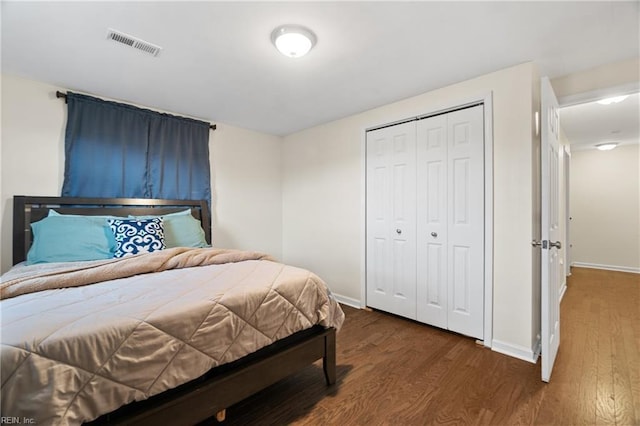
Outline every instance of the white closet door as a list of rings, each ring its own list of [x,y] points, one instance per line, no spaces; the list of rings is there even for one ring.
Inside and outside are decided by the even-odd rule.
[[[416,234],[415,217],[416,213],[415,194],[416,185],[415,150],[416,137],[414,121],[368,132],[366,144],[367,154],[367,263],[366,267],[367,281],[367,305],[382,310],[410,318],[416,319]]]
[[[448,309],[448,328],[459,333],[482,339],[484,326],[484,147],[483,105],[447,113],[448,163]]]
[[[417,124],[417,238],[417,320],[429,324],[446,329],[448,325],[447,318],[448,314],[447,257],[448,222],[447,217],[447,115],[440,115],[420,120]]]

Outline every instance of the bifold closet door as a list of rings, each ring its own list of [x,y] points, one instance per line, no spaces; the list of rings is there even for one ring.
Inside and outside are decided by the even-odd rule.
[[[413,319],[416,318],[416,207],[415,195],[416,187],[416,160],[415,156],[416,132],[415,122],[410,122],[368,132],[366,140],[367,185],[366,226],[367,237],[366,274],[368,306]]]
[[[417,124],[417,242],[417,320],[481,339],[484,329],[484,140],[483,107],[481,105],[421,120]]]
[[[417,155],[417,259],[419,259],[417,273],[417,320],[428,324],[447,329],[448,325],[448,274],[447,265],[448,253],[447,182],[448,161],[447,156],[447,115],[439,115],[421,120],[417,126]]]

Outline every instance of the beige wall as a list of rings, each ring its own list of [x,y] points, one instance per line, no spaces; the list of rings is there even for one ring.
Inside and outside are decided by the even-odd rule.
[[[282,180],[281,154],[282,142],[281,138],[226,125],[218,124],[217,130],[210,136],[212,173],[212,188],[214,189],[213,242],[215,246],[261,251],[280,259],[282,255]]]
[[[494,198],[493,239],[493,343],[513,352],[521,352],[524,357],[531,355],[535,340],[533,321],[539,310],[533,301],[532,218],[534,214],[532,132],[534,108],[533,89],[537,77],[533,64],[528,63],[486,75],[284,137],[283,159],[283,257],[286,262],[300,265],[315,271],[328,282],[334,292],[354,302],[361,302],[364,265],[364,133],[366,128],[460,104],[474,97],[482,96],[491,91],[493,96],[493,194]]]
[[[281,208],[281,138],[244,130],[218,123],[218,129],[210,134],[210,152],[212,165],[213,219],[213,238],[215,246],[264,251],[281,258],[282,219]],[[1,271],[5,271],[11,266],[12,212],[12,195],[26,195],[59,196],[62,184],[64,169],[64,131],[66,120],[66,110],[64,102],[55,98],[55,91],[61,88],[8,75],[2,75],[2,112],[0,186],[1,201],[0,220]]]
[[[570,208],[572,218],[570,235],[572,246],[572,263],[584,266],[590,266],[640,272],[640,145],[622,145],[611,151],[586,150],[572,152],[570,177],[571,181]]]
[[[63,143],[65,103],[55,98],[55,87],[13,77],[2,75],[2,94],[1,141],[2,159],[0,174],[2,175],[1,228],[0,244],[2,248],[1,268],[3,273],[12,265],[12,195],[59,195],[62,185],[64,160]]]

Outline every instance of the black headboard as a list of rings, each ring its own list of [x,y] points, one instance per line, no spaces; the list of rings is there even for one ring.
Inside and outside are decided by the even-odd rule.
[[[14,196],[13,237],[13,263],[16,264],[26,259],[27,254],[32,242],[31,223],[39,221],[48,215],[50,209],[54,209],[62,214],[126,216],[131,215],[162,215],[180,211],[190,208],[193,216],[201,222],[207,243],[211,244],[211,229],[209,209],[206,200],[174,200],[152,199],[109,198],[38,197],[28,196]]]

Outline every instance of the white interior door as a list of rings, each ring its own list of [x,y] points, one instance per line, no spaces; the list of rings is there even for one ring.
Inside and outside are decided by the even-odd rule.
[[[541,151],[541,229],[542,236],[541,247],[541,291],[542,381],[549,382],[560,341],[560,300],[559,287],[562,270],[559,260],[558,252],[561,248],[559,226],[559,118],[558,103],[549,79],[545,77],[541,82],[541,114],[542,118]]]
[[[420,120],[417,124],[417,274],[417,320],[481,339],[484,335],[484,131],[483,106],[476,106]]]
[[[448,255],[447,182],[447,170],[448,166],[447,155],[447,115],[439,115],[420,120],[417,125],[417,255],[418,262],[417,277],[417,320],[432,325],[446,329],[448,328],[448,280],[447,259]]]
[[[483,339],[484,333],[484,132],[483,105],[447,113],[448,166],[447,177],[448,187],[448,329],[465,335]]]
[[[367,262],[366,266],[367,296],[367,305],[382,310],[410,318],[416,319],[416,204],[415,200],[416,180],[415,152],[416,146],[415,122],[410,122],[368,132],[366,141],[367,161],[367,205],[366,209],[367,221]]]

